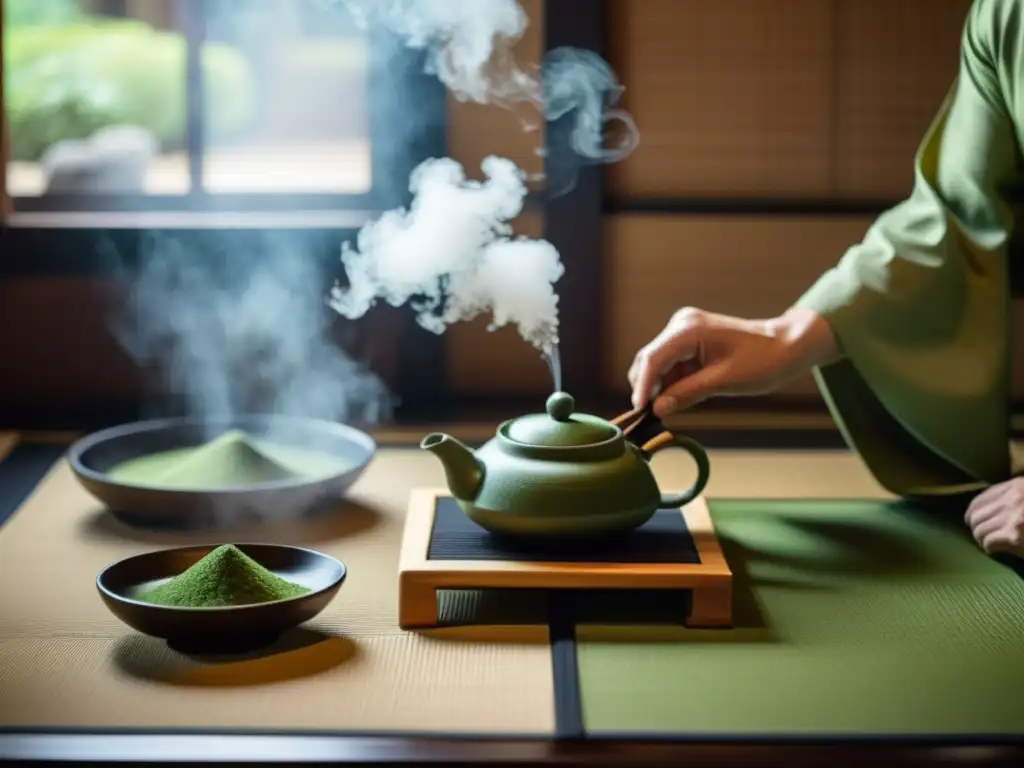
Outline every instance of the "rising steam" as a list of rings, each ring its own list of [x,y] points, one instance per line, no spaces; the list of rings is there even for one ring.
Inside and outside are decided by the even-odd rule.
[[[630,113],[616,106],[623,90],[610,66],[595,52],[562,46],[547,53],[537,74],[517,63],[512,50],[527,28],[528,18],[516,0],[326,0],[343,4],[362,28],[383,27],[400,37],[408,47],[426,51],[428,72],[435,74],[457,99],[513,109],[522,103],[531,106],[549,123],[548,150],[544,153],[549,195],[567,191],[575,182],[576,171],[581,164],[601,164],[621,161],[635,149],[640,138]],[[609,125],[618,124],[620,136],[610,145]],[[568,124],[554,130],[550,124],[565,120]]]
[[[381,380],[350,357],[330,334],[330,313],[323,304],[326,266],[311,256],[310,249],[267,237],[257,252],[223,254],[210,246],[188,249],[173,240],[159,240],[149,248],[138,269],[123,270],[128,302],[113,329],[120,343],[143,366],[160,364],[174,394],[185,397],[190,414],[208,423],[261,413],[372,423],[385,416],[390,404]]]
[[[129,308],[117,330],[119,340],[141,365],[163,362],[172,387],[186,396],[192,414],[207,421],[256,412],[372,422],[385,415],[391,403],[380,380],[350,357],[328,333],[330,309],[350,319],[360,318],[379,300],[395,306],[411,304],[422,327],[440,334],[452,323],[490,312],[492,328],[513,324],[526,341],[545,353],[558,388],[558,298],[554,287],[564,272],[557,250],[547,241],[513,237],[510,223],[522,212],[530,178],[510,160],[492,156],[482,163],[483,181],[468,180],[460,163],[445,157],[422,162],[408,181],[413,198],[408,208],[392,210],[360,230],[356,243],[342,245],[342,261],[348,280],[331,291],[324,265],[294,243],[264,243],[271,259],[238,252],[214,259],[206,252],[189,253],[172,242],[162,243],[148,253],[139,273],[128,275]],[[457,99],[516,110],[524,105],[546,124],[543,178],[548,196],[571,190],[581,166],[620,161],[636,147],[639,135],[631,117],[616,105],[623,91],[610,67],[596,53],[570,48],[551,50],[539,67],[527,68],[516,63],[512,49],[526,29],[527,17],[515,0],[320,0],[345,6],[365,27],[386,27],[408,47],[425,51],[430,69]]]
[[[484,182],[468,181],[463,168],[451,159],[432,159],[421,164],[410,178],[411,207],[392,211],[362,228],[355,248],[346,242],[341,251],[349,286],[335,288],[330,303],[342,316],[361,317],[379,298],[395,306],[411,303],[422,327],[440,334],[449,324],[491,312],[491,330],[510,323],[516,325],[523,338],[545,354],[558,387],[558,298],[553,286],[565,271],[556,250],[549,242],[512,237],[509,222],[522,212],[527,176],[509,160],[492,156],[483,161]],[[517,64],[512,52],[529,21],[516,0],[339,0],[363,28],[382,27],[397,35],[409,48],[425,50],[429,68],[458,99],[513,109],[523,103],[534,107],[548,125],[545,173],[548,195],[565,192],[574,185],[580,165],[620,161],[634,149],[639,139],[634,121],[624,110],[614,107],[623,91],[609,65],[593,52],[570,48],[553,49],[542,62],[540,78]],[[606,128],[616,122],[624,130],[617,142],[609,146]]]
[[[549,242],[512,237],[509,221],[521,212],[526,191],[522,172],[509,160],[490,156],[483,162],[484,182],[467,180],[461,166],[450,158],[424,162],[413,174],[409,185],[415,199],[408,210],[392,210],[360,230],[356,249],[345,242],[341,257],[350,281],[347,289],[334,288],[330,305],[348,319],[362,316],[380,298],[397,307],[411,302],[423,327],[440,334],[451,322],[467,320],[487,311],[492,313],[491,329],[514,322],[523,338],[544,352],[557,344],[557,297],[552,286],[564,273],[557,251]]]

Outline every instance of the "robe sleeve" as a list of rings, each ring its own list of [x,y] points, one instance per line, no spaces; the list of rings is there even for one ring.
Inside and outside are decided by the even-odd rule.
[[[910,197],[875,220],[861,243],[855,245],[796,302],[815,311],[831,325],[843,354],[841,361],[813,372],[819,387],[844,437],[884,488],[901,496],[940,494],[1001,481],[1010,475],[1009,427],[1011,390],[1009,249],[1014,220],[1011,196],[1023,177],[1012,105],[1019,82],[1019,0],[975,0],[964,25],[958,78],[916,154],[914,184]]]

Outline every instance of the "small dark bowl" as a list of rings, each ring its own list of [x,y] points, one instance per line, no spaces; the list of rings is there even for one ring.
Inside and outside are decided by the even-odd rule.
[[[293,546],[262,544],[238,544],[240,550],[280,577],[309,588],[311,592],[301,596],[273,602],[226,607],[200,608],[155,605],[130,597],[135,590],[178,575],[207,555],[219,545],[205,545],[166,549],[130,557],[108,566],[96,578],[97,589],[106,606],[118,619],[139,632],[166,640],[172,647],[187,652],[240,652],[271,644],[284,632],[314,618],[329,604],[339,590],[347,574],[345,565],[334,558],[313,550]]]
[[[68,457],[72,471],[84,488],[117,516],[134,525],[191,529],[224,527],[275,517],[296,517],[341,499],[374,458],[377,444],[368,434],[344,424],[298,417],[250,415],[223,422],[207,422],[185,418],[167,418],[120,425],[88,435],[72,445]],[[196,490],[129,484],[112,479],[107,472],[122,462],[158,452],[200,445],[229,429],[240,429],[256,437],[267,437],[282,445],[321,452],[339,460],[338,471],[315,479],[280,480],[248,485]]]

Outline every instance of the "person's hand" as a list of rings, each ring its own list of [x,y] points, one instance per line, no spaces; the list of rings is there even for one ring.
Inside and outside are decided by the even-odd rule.
[[[766,320],[750,320],[686,308],[675,313],[660,334],[638,352],[628,373],[634,407],[643,407],[654,397],[654,414],[662,418],[716,395],[753,395],[770,393],[817,366],[828,364],[839,357],[838,347],[828,324],[813,311],[794,308],[778,318]]]
[[[965,520],[975,539],[985,552],[990,554],[1003,553],[1024,557],[1024,478],[1015,478],[986,489],[972,500],[965,515]]]

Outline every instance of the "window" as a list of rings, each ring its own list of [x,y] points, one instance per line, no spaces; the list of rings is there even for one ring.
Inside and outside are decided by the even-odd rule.
[[[320,213],[379,209],[401,203],[411,168],[432,152],[423,142],[425,122],[442,126],[443,94],[397,45],[385,56],[384,42],[358,28],[341,3],[307,0],[4,0],[4,106],[9,126],[6,188],[14,213],[179,212]]]

